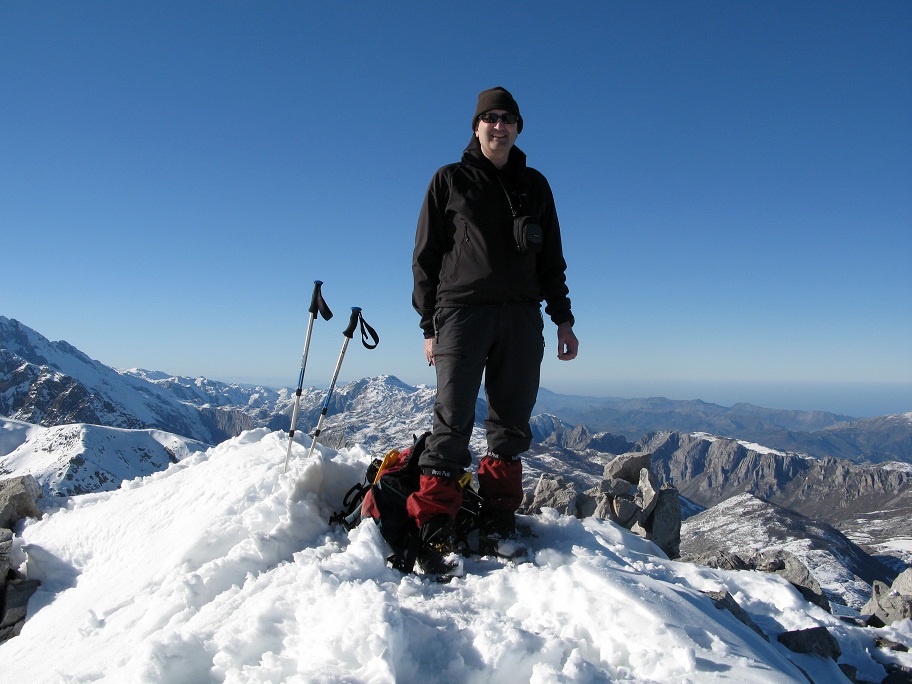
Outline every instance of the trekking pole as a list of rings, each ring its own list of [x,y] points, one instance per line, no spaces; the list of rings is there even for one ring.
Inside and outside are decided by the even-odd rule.
[[[329,402],[335,386],[343,359],[349,342],[353,336],[355,328],[360,324],[362,337],[362,344],[368,349],[374,349],[380,341],[375,330],[363,320],[360,307],[352,307],[352,312],[348,326],[343,333],[344,339],[342,347],[327,394],[322,406],[321,411],[310,448],[307,455],[309,459],[312,454],[321,431],[322,425],[328,410]],[[373,342],[368,344],[368,336]]]
[[[294,441],[294,436],[300,405],[305,371],[313,326],[317,312],[327,321],[331,319],[333,315],[322,296],[321,289],[322,281],[315,280],[311,303],[309,309],[310,316],[308,323],[295,401],[290,425],[288,447],[283,472],[287,472],[287,465]]]

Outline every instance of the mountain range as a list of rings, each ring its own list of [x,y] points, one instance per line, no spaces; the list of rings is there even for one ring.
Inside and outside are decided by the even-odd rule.
[[[702,402],[661,399],[607,399],[559,395],[542,388],[531,425],[535,440],[525,461],[524,486],[533,490],[540,475],[556,476],[574,484],[580,492],[599,485],[606,465],[616,454],[649,451],[659,484],[674,485],[684,499],[686,515],[706,509],[728,511],[741,495],[844,534],[872,564],[894,572],[912,563],[912,447],[912,413],[862,420],[822,412],[782,411],[741,404],[728,408]],[[113,370],[65,342],[52,342],[17,321],[0,317],[0,414],[9,418],[0,422],[0,474],[32,472],[48,494],[64,496],[118,488],[122,482],[163,468],[254,427],[288,432],[294,399],[293,390],[243,386],[140,369]],[[331,397],[320,442],[335,449],[357,445],[378,456],[430,428],[435,389],[425,386],[413,387],[391,376],[378,376],[339,385]],[[308,444],[327,392],[306,387],[301,394],[297,439]],[[766,536],[751,545],[799,543],[808,537],[809,524],[765,525]],[[473,448],[483,450],[484,401],[478,400]],[[719,547],[736,543],[730,534],[716,537]],[[879,573],[867,571],[861,580],[866,585]],[[830,595],[848,596],[831,584]],[[859,589],[849,597],[857,604],[863,591]],[[807,445],[794,451],[777,444]]]
[[[0,316],[0,415],[46,426],[83,422],[115,427],[160,429],[213,445],[252,427],[288,430],[294,397],[292,390],[244,386],[141,369],[114,370],[63,341],[52,342],[18,321]],[[659,398],[624,399],[561,395],[541,388],[534,413],[559,417],[558,431],[576,435],[578,446],[599,435],[619,448],[619,439],[636,441],[648,433],[664,431],[703,432],[821,458],[836,457],[860,463],[898,461],[912,463],[912,413],[862,419],[824,412],[769,409],[742,403],[728,408],[698,400],[682,401]],[[387,411],[421,414],[412,422],[423,425],[433,398],[433,388],[410,386],[383,375],[387,384]],[[358,401],[366,379],[338,389],[331,399],[328,416],[359,409]],[[314,428],[326,391],[304,388],[298,428]],[[344,424],[337,420],[332,428],[338,439],[365,434],[362,423]],[[485,415],[484,401],[478,401],[477,416],[480,421]],[[548,436],[539,429],[537,442]]]

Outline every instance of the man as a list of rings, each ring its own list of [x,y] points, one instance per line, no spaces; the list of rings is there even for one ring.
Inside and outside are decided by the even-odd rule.
[[[559,226],[551,189],[543,174],[527,166],[525,154],[514,145],[524,125],[516,100],[501,86],[480,92],[472,123],[474,134],[460,161],[440,168],[430,182],[419,218],[413,260],[413,305],[420,315],[426,360],[436,368],[437,386],[432,433],[419,463],[422,468],[420,490],[409,497],[406,507],[420,528],[419,564],[430,574],[445,572],[453,565],[444,558],[452,546],[452,525],[462,501],[460,478],[472,462],[469,446],[475,415],[475,406],[483,375],[489,414],[485,421],[487,452],[478,466],[479,493],[484,501],[480,522],[482,552],[496,552],[499,541],[515,538],[515,512],[523,500],[521,455],[531,444],[529,421],[537,396],[544,345],[541,300],[546,302],[545,311],[557,326],[558,359],[575,359],[578,349],[565,274]]]

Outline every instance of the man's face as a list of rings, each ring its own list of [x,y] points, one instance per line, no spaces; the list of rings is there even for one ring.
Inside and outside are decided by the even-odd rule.
[[[515,142],[518,134],[518,123],[507,124],[499,117],[495,123],[487,123],[479,118],[475,133],[480,143],[482,150],[486,157],[501,156],[509,153]],[[508,114],[506,110],[498,109],[487,112],[484,114]]]

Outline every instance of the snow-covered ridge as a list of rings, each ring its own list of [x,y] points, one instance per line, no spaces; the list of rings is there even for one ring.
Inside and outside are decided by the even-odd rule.
[[[321,447],[316,457],[305,461],[305,446],[295,446],[289,473],[281,472],[287,436],[261,429],[191,455],[162,472],[131,481],[117,491],[46,502],[45,519],[25,524],[15,555],[41,583],[20,636],[0,645],[0,655],[21,681],[178,682],[372,681],[377,683],[447,681],[506,684],[559,682],[806,683],[798,665],[817,682],[844,681],[834,661],[789,652],[775,640],[782,631],[825,625],[840,642],[844,662],[858,667],[861,678],[878,682],[885,674],[869,630],[854,627],[809,604],[780,577],[752,572],[727,572],[667,560],[655,546],[608,522],[561,516],[551,511],[530,518],[532,562],[513,566],[482,559],[467,560],[468,575],[445,586],[402,575],[386,566],[387,550],[375,526],[366,522],[348,534],[326,523],[350,485],[361,478],[370,455],[358,447],[336,452]],[[768,637],[768,642],[709,600],[702,591],[728,591]],[[912,629],[907,622],[879,633],[912,644]]]
[[[813,457],[806,454],[789,452],[771,448],[751,441],[736,439],[736,442],[745,448],[756,453],[763,454],[769,454],[779,456],[793,455],[803,458],[813,459]],[[694,432],[690,433],[693,437],[711,442],[731,439],[704,432]]]
[[[748,449],[758,453],[779,455],[781,456],[786,454],[779,450],[769,448],[755,443],[742,440],[735,440],[741,445]],[[712,442],[727,438],[704,432],[694,432],[690,434],[694,437]]]
[[[157,430],[129,430],[82,424],[71,424],[47,428],[7,419],[0,419],[0,477],[33,474],[47,496],[63,496],[118,489],[123,482],[164,470],[169,466],[205,449],[206,445],[177,435]]]

